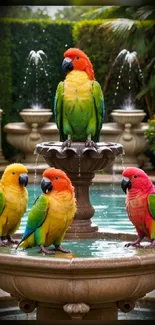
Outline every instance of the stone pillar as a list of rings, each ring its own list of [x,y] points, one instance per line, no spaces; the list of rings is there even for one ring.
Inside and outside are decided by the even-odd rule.
[[[65,238],[69,239],[70,238],[82,238],[94,238],[95,233],[95,231],[97,236],[98,227],[94,225],[92,227],[92,223],[91,219],[93,216],[95,212],[94,208],[91,204],[89,197],[89,188],[92,183],[92,179],[95,177],[94,173],[89,173],[86,175],[79,175],[75,175],[68,173],[68,175],[70,178],[75,189],[75,194],[77,201],[77,212],[76,212],[74,220],[67,232]]]

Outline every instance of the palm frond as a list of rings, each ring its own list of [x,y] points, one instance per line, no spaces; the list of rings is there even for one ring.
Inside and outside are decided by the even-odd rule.
[[[120,37],[118,38],[126,39],[131,31],[131,29],[135,27],[135,21],[130,19],[125,19],[119,18],[121,19],[117,19],[110,21],[104,23],[103,26],[105,29],[109,30],[115,34],[115,36]]]
[[[108,13],[112,11],[113,11],[113,7],[111,6],[102,6],[104,7],[100,7],[89,11],[83,14],[82,13],[82,17],[89,19],[92,19],[105,18],[105,14],[107,16]]]
[[[144,6],[137,8],[136,12],[137,18],[138,19],[143,19],[141,20],[145,19],[143,20],[148,19],[155,19],[155,6]]]

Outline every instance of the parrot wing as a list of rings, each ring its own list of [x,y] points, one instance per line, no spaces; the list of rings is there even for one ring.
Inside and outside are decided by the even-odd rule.
[[[60,140],[63,141],[63,120],[62,122],[63,116],[63,98],[64,86],[64,82],[61,81],[58,85],[55,96],[54,103],[54,117],[58,128],[60,132]]]
[[[95,108],[96,112],[97,124],[95,137],[95,141],[98,141],[99,139],[100,129],[101,129],[104,116],[104,98],[100,84],[96,81],[93,81],[93,95]]]
[[[0,190],[0,215],[1,215],[4,209],[5,205],[5,196],[3,192],[3,191]]]
[[[26,228],[22,237],[20,241],[17,246],[17,247],[28,237],[38,228],[40,227],[46,218],[47,213],[48,209],[48,200],[47,196],[43,195],[40,195],[36,200],[30,211],[28,215],[28,218]]]
[[[149,210],[153,218],[155,219],[155,194],[150,194],[148,197],[148,204]]]

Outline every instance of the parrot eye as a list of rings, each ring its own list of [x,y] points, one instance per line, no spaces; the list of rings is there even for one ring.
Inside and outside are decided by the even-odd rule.
[[[78,56],[76,56],[76,60],[79,60],[81,58]]]
[[[60,178],[56,176],[55,179],[58,180]]]
[[[132,177],[137,178],[137,176],[135,175]]]
[[[11,173],[14,175],[17,173],[13,172]]]

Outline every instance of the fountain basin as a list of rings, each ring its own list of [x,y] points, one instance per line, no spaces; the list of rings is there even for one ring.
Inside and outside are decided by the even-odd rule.
[[[137,109],[133,109],[129,110],[125,109],[116,109],[112,111],[111,114],[112,117],[115,122],[121,125],[125,125],[126,123],[130,123],[132,125],[137,125],[142,122],[146,114],[143,110]]]
[[[106,257],[85,258],[73,257],[73,255],[59,254],[55,257],[46,257],[39,254],[36,256],[25,256],[26,254],[20,252],[16,255],[3,253],[0,253],[0,288],[16,297],[20,298],[19,305],[23,311],[30,312],[37,308],[37,319],[43,321],[46,314],[46,319],[55,320],[67,320],[71,319],[98,320],[96,319],[117,320],[118,309],[126,312],[130,311],[134,308],[136,300],[155,288],[155,260],[153,250],[145,251],[142,250],[134,255],[117,257],[112,256],[108,258]]]
[[[28,109],[23,109],[20,113],[20,115],[26,124],[30,125],[37,122],[38,126],[42,126],[48,122],[52,115],[52,113],[50,109],[43,109],[45,108],[38,109],[40,108],[36,109],[26,108]]]

